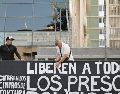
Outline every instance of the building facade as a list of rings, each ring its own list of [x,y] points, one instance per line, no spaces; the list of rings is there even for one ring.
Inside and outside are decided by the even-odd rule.
[[[87,47],[105,47],[116,48],[120,48],[120,26],[119,28],[120,24],[120,0],[91,0],[91,11],[88,13],[87,18],[87,23],[88,21],[87,27],[88,43]]]
[[[72,47],[86,47],[87,45],[87,39],[86,41],[87,37],[86,34],[87,20],[87,13],[89,8],[90,2],[90,0],[69,0],[69,4],[70,18],[71,24],[70,22],[71,26],[71,36],[72,34],[71,38],[72,42]]]
[[[115,48],[120,48],[120,0],[106,0],[106,20],[107,24],[106,22],[107,31],[109,34],[109,38],[108,36],[109,40],[108,47]]]
[[[105,47],[106,43],[106,39],[107,40],[105,36],[106,29],[105,26],[106,28],[105,19],[106,21],[105,14],[106,14],[105,10],[105,6],[104,2],[105,4],[104,0],[91,0],[91,4],[90,5],[91,9],[88,13],[87,18],[87,24],[88,22],[87,27],[87,32],[88,40],[87,47]]]

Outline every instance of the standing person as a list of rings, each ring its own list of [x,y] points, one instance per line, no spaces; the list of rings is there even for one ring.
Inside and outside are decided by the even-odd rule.
[[[65,43],[60,40],[56,40],[55,43],[55,44],[57,51],[57,56],[55,60],[56,64],[57,69],[58,68],[60,64],[65,62],[68,61],[74,61],[71,50],[68,44]]]
[[[14,52],[15,53],[17,57],[21,60],[21,57],[17,50],[16,46],[12,45],[12,41],[15,40],[12,36],[10,36],[6,38],[6,44],[0,46],[0,53],[2,60],[15,60],[14,56]]]

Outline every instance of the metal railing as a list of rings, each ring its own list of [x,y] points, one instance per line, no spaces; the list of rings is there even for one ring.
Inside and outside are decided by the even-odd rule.
[[[13,41],[14,45],[19,46],[44,46],[46,47],[51,46],[49,47],[54,46],[55,39],[56,37],[61,39],[65,42],[69,44],[71,44],[71,39],[72,41],[71,37],[71,35],[72,37],[71,32],[65,31],[56,31],[58,32],[52,31],[13,31],[15,32],[11,31],[8,31],[4,32],[0,31],[0,45],[4,43],[5,38],[8,36],[12,36],[17,40]],[[107,35],[106,38],[107,40],[109,39],[109,45],[110,43],[109,47],[112,48],[120,48],[120,28],[110,28],[106,30],[109,30],[109,35]],[[88,40],[88,42],[97,42],[91,39],[94,37],[91,38],[91,36]],[[90,47],[89,45],[86,47],[91,48],[97,48],[91,45]],[[99,37],[95,40],[98,40],[99,42]],[[107,38],[108,36],[110,37],[108,38]],[[99,47],[98,45],[97,49]]]
[[[70,33],[66,31],[61,32],[57,31],[59,32],[50,31],[52,32],[44,31],[24,31],[18,32],[20,31],[12,32],[12,31],[10,32],[1,32],[1,36],[2,38],[1,40],[3,44],[4,42],[4,38],[7,36],[13,36],[15,39],[16,40],[12,42],[17,46],[32,46],[30,45],[35,46],[53,46],[55,41],[55,37],[59,37],[57,38],[61,37],[61,39],[67,43],[69,43],[69,39]],[[5,33],[5,37],[4,34],[4,33]]]

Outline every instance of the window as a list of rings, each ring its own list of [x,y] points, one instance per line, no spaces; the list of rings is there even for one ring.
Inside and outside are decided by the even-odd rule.
[[[118,0],[118,4],[120,4],[120,0]]]
[[[50,0],[34,0],[34,2],[38,2],[36,3],[41,2],[42,2],[46,3],[52,1]]]
[[[6,3],[33,3],[33,0],[6,0]]]
[[[99,47],[105,47],[105,40],[103,39],[99,39]]]
[[[102,6],[99,6],[99,11],[102,11]]]
[[[3,30],[10,31],[14,31],[22,29],[25,29],[27,27],[29,29],[36,30],[40,30],[46,28],[50,28],[49,25],[52,24],[53,26],[53,16],[54,10],[51,4],[52,0],[0,0],[0,31],[5,31]],[[56,0],[56,1],[59,7],[59,3],[62,3],[66,1],[67,0]],[[65,7],[65,4],[62,5]],[[68,0],[67,1],[68,3]]]
[[[102,18],[99,18],[99,23],[102,23]]]
[[[45,3],[44,4],[40,3],[38,4],[34,4],[34,16],[41,17],[48,17],[52,16],[53,11],[54,12],[52,8],[51,4]]]
[[[120,6],[118,6],[118,15],[120,15]]]
[[[4,18],[0,18],[0,31],[4,31],[4,30],[5,26],[4,28],[5,23],[5,19]]]
[[[4,4],[0,4],[0,17],[4,17],[6,13],[6,5]]]
[[[28,5],[24,4],[8,4],[7,7],[7,16],[9,17],[13,16],[11,17],[25,16],[32,16],[32,10],[33,12],[32,4],[26,4]]]
[[[43,19],[39,18],[34,18],[33,21],[33,27],[35,30],[39,30],[46,29],[47,25],[51,23],[52,18],[41,18]]]
[[[99,18],[99,23],[104,23],[104,18],[102,17],[103,18]]]
[[[111,5],[109,9],[110,13],[110,15],[120,15],[120,5]]]
[[[99,34],[104,34],[104,29],[99,29]]]
[[[0,0],[0,3],[5,3],[5,0]]]
[[[5,30],[8,31],[16,31],[21,29],[25,29],[27,25],[27,28],[31,29],[32,27],[32,19],[25,19],[11,18],[7,18],[6,21]]]
[[[120,4],[120,0],[109,0],[109,3],[112,4]]]
[[[100,5],[99,7],[99,11],[104,11],[104,5]]]

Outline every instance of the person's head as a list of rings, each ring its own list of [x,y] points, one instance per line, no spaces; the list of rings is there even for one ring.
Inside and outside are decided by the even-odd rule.
[[[11,36],[7,37],[6,38],[6,43],[7,45],[11,45],[13,40],[16,40]]]
[[[58,46],[60,49],[62,46],[62,41],[58,39],[56,39],[55,42],[55,46]]]

